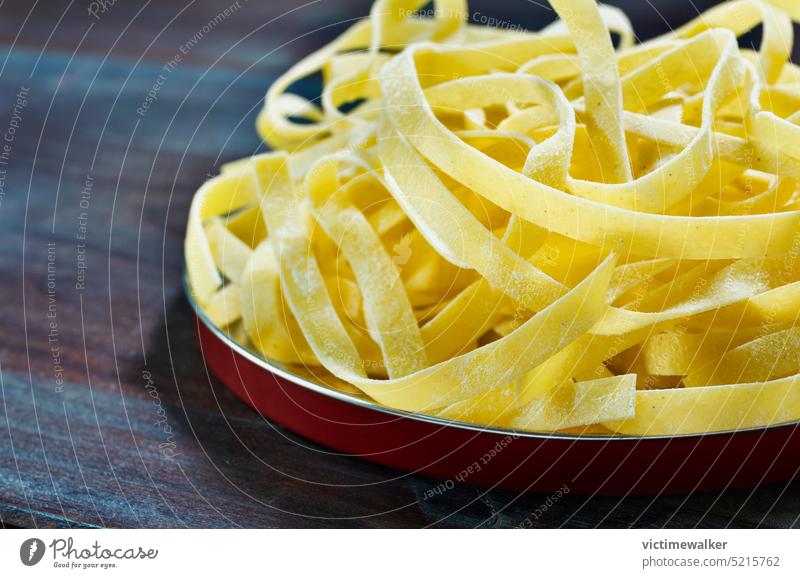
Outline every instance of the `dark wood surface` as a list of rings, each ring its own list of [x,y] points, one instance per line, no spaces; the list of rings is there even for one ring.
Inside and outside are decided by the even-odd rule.
[[[88,2],[7,0],[0,5],[0,138],[14,127],[0,205],[0,525],[11,527],[421,527],[514,527],[527,520],[537,527],[706,527],[797,526],[800,512],[800,484],[691,496],[615,498],[564,496],[537,519],[530,517],[549,497],[459,486],[432,499],[424,496],[438,481],[411,476],[325,451],[260,418],[207,374],[195,342],[193,317],[181,289],[182,245],[187,210],[194,190],[222,163],[259,149],[252,123],[264,91],[279,72],[342,30],[344,21],[367,13],[367,1],[324,0],[304,6],[290,0],[239,1],[236,10],[201,38],[162,83],[156,100],[143,117],[136,112],[167,62],[230,2],[118,1],[97,19],[88,14]],[[647,36],[688,18],[696,10],[690,2],[658,2],[664,19],[637,2],[636,24]],[[523,0],[474,4],[482,13],[534,25],[553,17],[550,11]],[[75,287],[84,262],[85,287]],[[20,90],[26,95],[26,106],[16,103]]]

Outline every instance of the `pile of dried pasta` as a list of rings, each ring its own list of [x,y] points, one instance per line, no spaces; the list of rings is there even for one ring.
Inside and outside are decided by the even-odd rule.
[[[195,194],[184,247],[191,291],[208,319],[269,360],[301,368],[316,381],[357,392],[390,407],[492,426],[531,430],[647,435],[692,433],[752,427],[800,419],[800,69],[788,61],[800,5],[794,0],[736,0],[722,4],[667,35],[637,45],[625,14],[590,0],[549,0],[560,19],[538,33],[470,25],[464,0],[440,0],[422,12],[426,0],[378,0],[368,18],[293,67],[270,88],[256,126],[273,151],[230,163]],[[291,92],[297,82],[322,73],[322,96],[311,101]],[[758,50],[740,48],[738,37],[761,25],[764,37]]]

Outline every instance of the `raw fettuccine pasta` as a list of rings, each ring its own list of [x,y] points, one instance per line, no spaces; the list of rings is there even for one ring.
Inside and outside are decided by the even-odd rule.
[[[231,163],[198,190],[190,211],[185,250],[191,292],[206,316],[233,338],[277,364],[301,367],[316,380],[398,409],[487,425],[525,430],[644,435],[694,433],[763,426],[800,418],[800,69],[789,62],[796,5],[786,0],[734,0],[720,5],[668,34],[637,45],[625,14],[590,0],[549,0],[560,19],[537,33],[471,25],[464,0],[440,0],[422,14],[424,0],[377,0],[369,17],[294,66],[269,89],[256,128],[273,151]],[[324,80],[318,99],[293,93],[296,82],[317,74]],[[764,36],[758,51],[739,47],[738,38],[760,24]]]

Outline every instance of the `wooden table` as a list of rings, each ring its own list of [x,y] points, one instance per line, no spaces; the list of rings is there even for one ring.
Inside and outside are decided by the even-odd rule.
[[[0,131],[11,138],[0,198],[0,398],[0,522],[16,527],[293,527],[297,526],[408,527],[513,527],[525,521],[540,527],[797,526],[800,509],[800,484],[686,497],[622,498],[565,496],[535,516],[549,496],[477,489],[462,485],[428,500],[424,496],[438,481],[404,474],[325,451],[260,418],[207,374],[194,337],[194,320],[181,288],[182,242],[187,212],[193,191],[224,162],[261,150],[252,123],[264,91],[280,71],[342,30],[347,19],[367,13],[367,1],[325,0],[300,8],[292,0],[115,3],[93,17],[86,2],[7,0],[0,5]],[[512,0],[499,7],[486,0],[473,6],[483,14],[530,24],[553,17],[549,12],[523,0]],[[663,23],[650,12],[635,15],[646,35],[658,32]],[[676,4],[664,2],[666,21],[677,22],[689,17]]]

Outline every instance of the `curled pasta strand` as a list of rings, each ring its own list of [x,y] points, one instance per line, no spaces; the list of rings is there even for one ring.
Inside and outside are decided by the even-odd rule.
[[[210,321],[264,357],[328,385],[400,409],[486,425],[530,430],[642,435],[694,433],[761,426],[800,418],[800,69],[788,61],[800,10],[790,0],[735,0],[721,4],[666,35],[638,44],[624,12],[586,0],[550,0],[560,19],[539,32],[492,28],[468,22],[465,0],[437,0],[428,14],[423,0],[377,0],[367,19],[352,25],[341,37],[294,65],[269,88],[256,128],[274,151],[229,163],[197,191],[189,211],[185,247],[187,276],[193,296]],[[295,84],[319,73],[323,81],[318,100],[295,94]],[[764,38],[756,51],[739,48],[737,38],[762,24]]]

